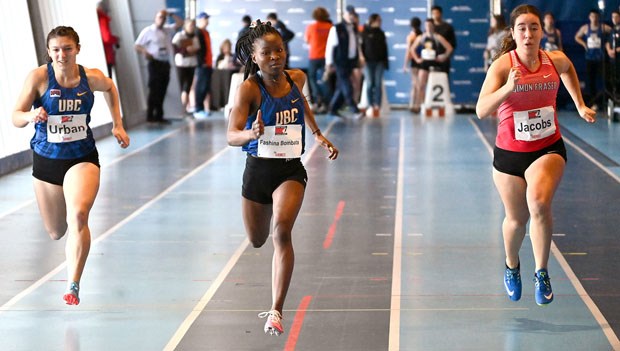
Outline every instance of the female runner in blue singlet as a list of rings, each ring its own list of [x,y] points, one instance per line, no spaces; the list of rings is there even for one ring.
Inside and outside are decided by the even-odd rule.
[[[94,102],[93,91],[103,91],[106,95],[113,121],[112,133],[122,148],[128,147],[130,142],[122,124],[118,93],[113,81],[97,69],[89,69],[75,63],[80,50],[79,35],[70,27],[58,26],[47,35],[48,63],[32,70],[26,79],[12,115],[13,124],[21,129],[33,122],[36,133],[30,143],[33,150],[33,166],[34,188],[39,209],[46,229],[52,239],[57,240],[67,234],[66,249],[68,288],[63,298],[68,305],[79,305],[79,285],[90,247],[91,238],[88,223],[89,214],[99,188],[100,170],[95,141],[89,126],[91,109]]]
[[[273,299],[270,310],[258,315],[267,319],[264,329],[267,334],[278,335],[284,332],[281,321],[284,302],[291,279],[294,263],[294,254],[291,237],[292,229],[303,200],[307,176],[300,159],[305,147],[305,127],[309,128],[316,141],[329,152],[329,159],[337,159],[338,151],[321,133],[307,102],[301,92],[306,80],[305,74],[299,70],[285,70],[286,54],[281,36],[278,31],[268,23],[258,22],[237,41],[236,51],[245,67],[245,78],[237,93],[230,113],[227,137],[230,146],[242,146],[247,155],[246,165],[243,177],[242,197],[242,210],[244,223],[250,241],[256,249],[265,243],[270,233],[270,223],[273,216],[273,236],[274,250],[272,279]]]

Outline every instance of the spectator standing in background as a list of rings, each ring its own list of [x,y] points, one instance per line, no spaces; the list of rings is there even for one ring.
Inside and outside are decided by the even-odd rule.
[[[358,33],[357,27],[353,21],[356,14],[354,7],[348,5],[341,21],[330,29],[326,46],[326,71],[329,72],[335,71],[336,77],[336,88],[329,104],[329,114],[336,116],[341,116],[338,111],[344,100],[350,108],[355,118],[361,118],[363,116],[353,98],[353,94],[352,85],[350,77],[359,60]]]
[[[608,39],[605,44],[608,55],[610,58],[610,71],[608,75],[609,79],[607,87],[612,93],[612,99],[617,102],[618,98],[618,95],[620,91],[620,60],[617,55],[620,55],[620,13],[617,9],[611,12],[612,24],[612,29]],[[614,121],[618,121],[615,112],[613,116]]]
[[[102,38],[104,50],[108,71],[108,77],[112,78],[112,73],[115,62],[115,51],[119,46],[119,38],[111,33],[110,24],[111,19],[108,13],[108,8],[106,3],[102,0],[97,3],[97,12],[100,30]]]
[[[280,20],[275,12],[267,14],[267,19],[271,24],[275,28],[276,28],[281,35],[287,55],[286,56],[285,68],[289,68],[289,62],[290,52],[288,43],[295,37],[295,33],[289,30],[284,23]]]
[[[363,55],[360,54],[358,60],[356,61],[352,71],[351,78],[352,89],[353,95],[353,99],[356,104],[359,104],[361,97],[361,93],[363,82],[363,75],[362,68],[365,65]],[[352,23],[357,28],[358,36],[358,49],[360,48],[361,40],[361,34],[364,30],[364,25],[360,23],[359,14],[355,10],[353,6],[349,6],[353,11],[351,15]]]
[[[308,78],[312,94],[311,101],[315,113],[325,113],[327,109],[328,96],[327,89],[322,80],[325,64],[325,57],[327,40],[332,24],[328,11],[322,7],[318,7],[313,10],[312,16],[315,21],[306,27],[304,38],[309,47],[309,55]]]
[[[433,6],[431,9],[431,16],[433,20],[435,27],[435,32],[440,35],[448,41],[453,49],[454,50],[456,49],[457,43],[455,32],[453,26],[443,20],[443,11],[441,6]],[[440,70],[449,74],[451,65],[450,58],[451,55],[448,55],[448,59],[440,63],[439,68]],[[445,52],[441,51],[437,54],[442,54]]]
[[[555,20],[553,14],[548,12],[544,14],[543,23],[544,21],[543,32],[543,37],[541,43],[541,47],[546,51],[553,51],[558,50],[563,51],[563,48],[560,30],[555,27]]]
[[[198,39],[200,32],[196,32],[196,24],[194,20],[190,19],[186,19],[182,30],[176,33],[173,38],[172,42],[175,52],[174,60],[177,68],[177,73],[181,90],[181,102],[185,113],[188,113],[189,94],[193,83],[195,70],[198,63],[198,53],[200,49],[200,43]]]
[[[367,94],[368,107],[372,109],[372,113],[373,117],[379,117],[382,98],[382,87],[384,71],[389,69],[387,40],[384,32],[381,28],[382,20],[379,14],[374,13],[369,16],[368,23],[362,33],[361,48],[365,63],[365,76],[368,82],[366,92],[361,92]]]
[[[250,28],[252,21],[252,20],[251,16],[247,15],[245,15],[242,17],[242,21],[243,25],[239,32],[238,33],[237,40],[243,36]]]
[[[500,48],[503,38],[506,33],[505,29],[506,25],[503,15],[493,15],[490,20],[490,28],[488,34],[487,41],[487,45],[483,54],[484,63],[484,67],[485,73],[491,64]]]
[[[434,23],[432,19],[428,18],[425,22],[425,32],[421,35],[417,37],[413,45],[412,52],[413,59],[420,65],[416,96],[417,100],[414,102],[414,106],[412,112],[416,113],[420,112],[420,106],[425,98],[426,87],[428,80],[430,70],[438,70],[441,66],[449,57],[453,51],[453,49],[449,42],[445,38],[435,31]]]
[[[173,13],[169,13],[165,10],[161,10],[155,16],[154,23],[143,29],[138,36],[135,42],[135,50],[144,56],[147,61],[148,79],[147,118],[147,122],[164,123],[170,123],[164,117],[163,105],[170,78],[170,65],[169,61],[172,50],[171,39],[172,35],[183,25],[183,20],[177,15]],[[174,19],[175,23],[171,24],[165,24],[166,19],[169,15]]]
[[[416,100],[416,90],[418,71],[420,65],[414,60],[411,52],[414,48],[413,49],[413,44],[418,36],[422,34],[421,27],[421,20],[417,17],[413,17],[410,22],[411,30],[406,39],[406,49],[403,70],[405,72],[410,72],[411,76],[411,89],[409,103],[409,110],[413,112],[414,110],[414,104]]]
[[[588,102],[592,109],[596,111],[599,103],[603,103],[597,94],[597,88],[598,78],[601,74],[601,70],[603,62],[603,37],[612,31],[610,27],[604,24],[600,23],[600,16],[598,10],[592,9],[589,13],[589,23],[582,25],[575,35],[575,41],[585,49],[586,67],[586,72],[587,76],[586,83],[586,89],[588,93]]]
[[[207,30],[210,16],[205,12],[201,12],[197,17],[197,25],[199,29],[199,34],[200,50],[198,53],[198,65],[196,71],[195,105],[194,117],[198,119],[206,118],[209,114],[209,107],[205,108],[205,100],[210,92],[211,79],[213,70],[213,61],[212,46],[209,32]]]

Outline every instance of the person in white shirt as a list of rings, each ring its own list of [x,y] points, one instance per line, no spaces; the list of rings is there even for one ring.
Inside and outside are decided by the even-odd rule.
[[[156,15],[153,24],[143,29],[139,35],[135,42],[135,48],[137,52],[143,55],[147,61],[148,75],[148,87],[149,89],[147,103],[147,122],[168,123],[163,117],[163,104],[170,77],[170,67],[169,58],[172,51],[171,38],[172,34],[183,25],[183,20],[177,15],[173,13],[169,13],[165,10],[160,10]],[[174,19],[175,23],[166,25],[165,21],[169,15]]]
[[[336,77],[336,89],[329,104],[328,113],[335,116],[340,116],[338,110],[344,100],[357,119],[363,117],[353,98],[353,90],[350,78],[354,67],[358,64],[359,58],[359,52],[358,31],[352,20],[356,13],[354,7],[349,5],[343,15],[343,21],[330,28],[327,41],[325,58],[326,66],[326,72],[331,72],[335,71]]]
[[[175,54],[174,59],[181,89],[181,102],[185,112],[188,113],[187,109],[189,100],[189,94],[194,78],[194,74],[198,61],[198,52],[200,49],[200,44],[196,30],[196,22],[191,19],[186,19],[182,30],[176,33],[172,39],[172,43],[174,47]]]

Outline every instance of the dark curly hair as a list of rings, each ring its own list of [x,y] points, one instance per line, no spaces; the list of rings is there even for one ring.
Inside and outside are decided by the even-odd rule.
[[[254,44],[256,40],[268,34],[273,34],[281,36],[278,30],[274,27],[272,27],[270,22],[261,22],[258,18],[255,24],[251,25],[250,30],[246,31],[236,42],[235,51],[239,60],[244,67],[244,81],[249,75],[257,73],[260,67],[252,61],[252,56],[254,48]]]

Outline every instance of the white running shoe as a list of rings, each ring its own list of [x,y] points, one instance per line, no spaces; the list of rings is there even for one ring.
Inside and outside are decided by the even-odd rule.
[[[283,318],[280,312],[276,310],[272,310],[267,312],[262,312],[258,314],[258,318],[267,318],[264,328],[266,334],[274,335],[278,336],[284,333],[284,331],[281,322]]]

